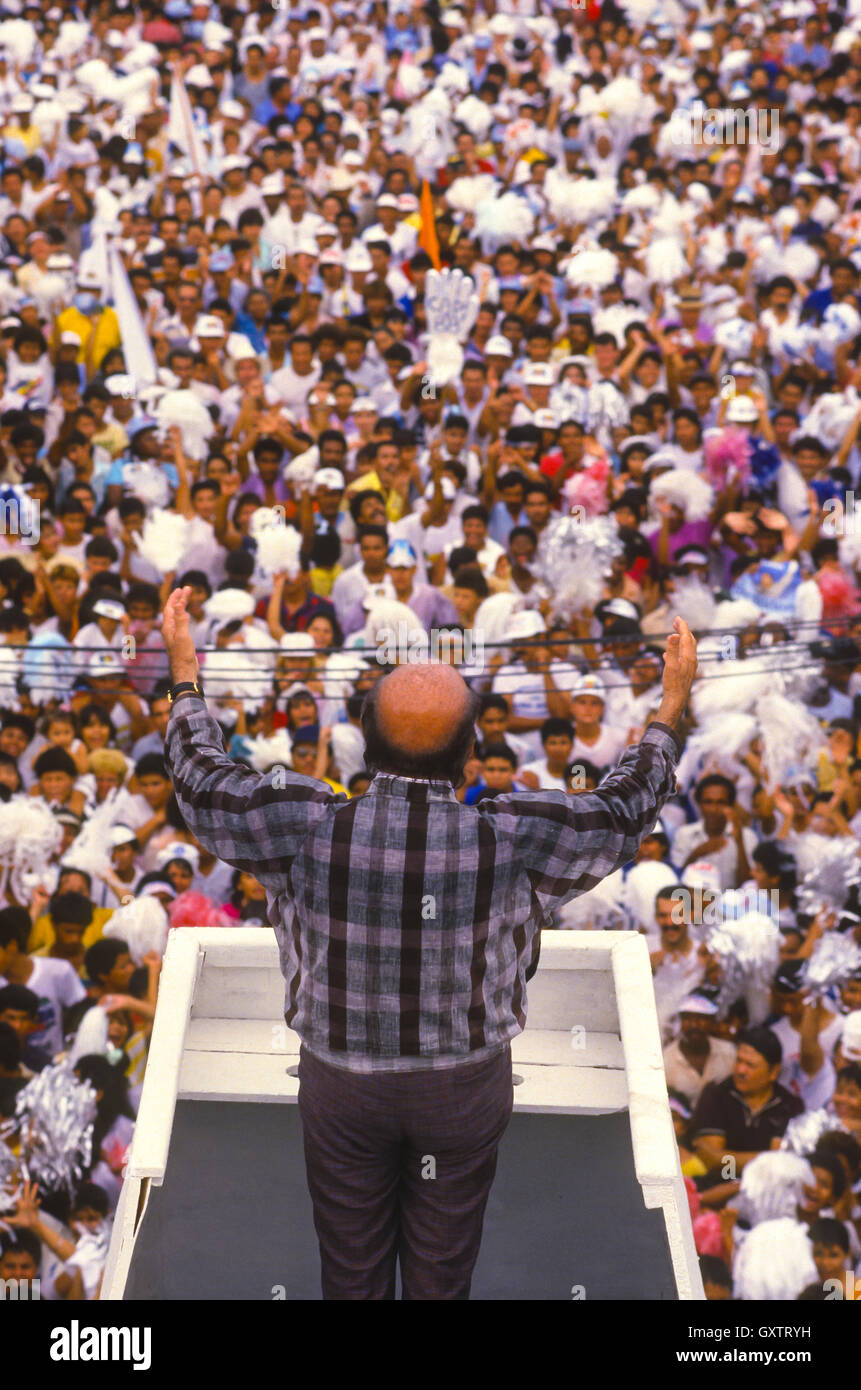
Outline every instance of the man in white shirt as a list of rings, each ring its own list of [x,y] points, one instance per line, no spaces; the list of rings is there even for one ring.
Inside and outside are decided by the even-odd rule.
[[[730,779],[716,773],[704,776],[697,785],[694,795],[702,819],[678,829],[673,839],[672,858],[680,872],[691,863],[703,859],[714,865],[720,876],[720,890],[735,889],[752,876],[749,860],[758,842],[753,831],[743,825],[736,804],[736,789]]]
[[[322,370],[320,364],[314,360],[311,338],[306,334],[296,334],[290,344],[290,362],[272,375],[268,384],[270,391],[292,411],[298,415],[305,415],[308,394],[319,382]]]

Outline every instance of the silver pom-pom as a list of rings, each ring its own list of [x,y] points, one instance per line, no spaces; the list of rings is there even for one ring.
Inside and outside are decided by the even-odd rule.
[[[813,1183],[814,1177],[811,1167],[804,1156],[792,1151],[769,1152],[759,1154],[747,1164],[742,1174],[736,1206],[740,1216],[752,1227],[764,1221],[786,1217],[795,1218],[798,1205],[804,1195],[804,1187]]]
[[[844,983],[851,974],[861,966],[861,949],[851,936],[828,930],[817,943],[807,963],[804,978],[805,992],[809,998],[821,998]]]
[[[790,1120],[781,1140],[780,1149],[802,1156],[812,1155],[824,1134],[834,1132],[847,1132],[840,1120],[825,1109],[820,1109],[803,1113]]]
[[[614,522],[604,517],[583,520],[575,515],[560,517],[551,521],[544,532],[539,557],[541,576],[553,592],[553,614],[561,620],[568,621],[586,609],[592,609],[599,602],[613,561],[623,553],[623,545]]]
[[[861,859],[858,854],[858,844],[855,838],[832,838],[816,836],[816,861],[804,874],[798,893],[799,911],[814,916],[824,911],[830,911],[840,914],[846,903],[851,889],[861,881]],[[803,865],[803,850],[799,857]]]
[[[17,1157],[2,1139],[0,1139],[0,1227],[3,1227],[2,1216],[4,1212],[10,1212],[14,1210],[17,1204],[19,1189],[20,1167],[20,1161]]]
[[[15,1118],[3,1125],[3,1132],[9,1134],[18,1129],[21,1140],[21,1170],[24,1177],[49,1190],[64,1188],[71,1191],[80,1180],[91,1160],[93,1127],[96,1114],[96,1093],[90,1084],[79,1082],[67,1058],[45,1068],[20,1091],[16,1099]]]
[[[780,933],[775,923],[765,914],[750,912],[735,920],[726,920],[710,928],[706,943],[709,951],[717,957],[721,967],[721,984],[717,1002],[721,1018],[725,1017],[731,1005],[741,997],[745,998],[750,1026],[759,1026],[768,1015],[772,980],[780,960]]]

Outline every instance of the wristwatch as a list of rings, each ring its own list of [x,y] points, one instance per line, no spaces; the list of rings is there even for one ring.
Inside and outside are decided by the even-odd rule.
[[[167,694],[168,702],[171,707],[182,695],[193,695],[204,699],[204,692],[202,686],[199,682],[188,682],[181,682],[169,688]]]

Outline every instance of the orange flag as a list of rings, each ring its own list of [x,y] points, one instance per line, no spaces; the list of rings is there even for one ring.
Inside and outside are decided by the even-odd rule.
[[[418,239],[418,244],[429,256],[435,269],[438,270],[442,267],[439,252],[439,245],[436,230],[431,189],[427,180],[423,180],[422,185],[420,203],[421,229]]]

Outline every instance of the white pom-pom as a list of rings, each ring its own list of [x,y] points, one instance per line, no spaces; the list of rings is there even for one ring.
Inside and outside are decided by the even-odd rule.
[[[161,957],[164,953],[167,942],[169,927],[167,912],[157,898],[151,895],[144,895],[115,909],[103,930],[103,936],[124,941],[135,964],[141,966],[146,955],[155,952]]]
[[[299,574],[301,567],[302,536],[294,526],[283,523],[262,527],[254,533],[257,544],[256,559],[259,570],[268,577],[283,572],[292,580]]]
[[[111,868],[110,849],[110,831],[118,819],[117,796],[112,792],[105,801],[97,807],[87,820],[79,833],[63,856],[62,863],[64,867],[72,867],[88,873],[94,881]]]
[[[268,737],[258,737],[249,741],[249,760],[253,769],[261,773],[267,773],[274,767],[284,767],[290,769],[292,765],[292,742],[285,728]]]
[[[450,208],[460,211],[475,213],[480,206],[488,200],[493,199],[498,185],[496,178],[490,174],[480,174],[473,176],[463,176],[454,180],[446,190],[445,198]]]
[[[216,592],[203,604],[203,610],[210,622],[220,625],[247,618],[253,614],[255,606],[254,597],[248,592],[235,588],[227,588]]]
[[[566,278],[569,284],[576,287],[603,288],[612,283],[618,274],[618,259],[613,253],[603,249],[584,251],[572,257],[566,271]]]
[[[658,892],[678,881],[675,871],[668,865],[645,860],[632,867],[625,880],[623,898],[632,923],[635,928],[654,929],[655,923],[655,905]]]
[[[485,139],[494,120],[493,113],[487,104],[474,95],[470,95],[463,98],[455,108],[455,119],[467,128],[477,140],[481,141]]]
[[[789,781],[794,782],[816,767],[819,755],[825,746],[823,731],[817,719],[804,705],[789,699],[777,690],[769,690],[756,701],[756,713],[762,736],[762,764],[770,786],[777,787]]]
[[[602,515],[582,522],[575,516],[561,516],[551,520],[542,536],[538,559],[541,574],[552,591],[553,613],[565,621],[587,609],[593,609],[601,596],[614,559],[622,553],[622,544],[615,524]]]
[[[93,1126],[96,1115],[96,1093],[90,1084],[78,1082],[69,1059],[48,1066],[34,1077],[17,1095],[15,1107],[15,1123],[21,1137],[22,1168],[28,1180],[35,1181],[48,1192],[64,1188],[71,1193],[90,1163]]]
[[[690,271],[678,241],[672,236],[659,236],[647,246],[645,254],[645,271],[648,280],[663,285],[670,285]]]
[[[123,465],[122,474],[124,488],[144,503],[148,509],[156,508],[161,509],[166,508],[170,497],[170,487],[167,476],[159,467],[147,462],[132,462]]]
[[[677,468],[659,476],[652,484],[650,491],[650,499],[667,501],[683,510],[687,522],[701,521],[708,518],[714,501],[714,492],[708,482],[690,469]]]
[[[742,1174],[739,1193],[736,1204],[739,1215],[752,1227],[766,1221],[784,1218],[795,1219],[798,1206],[804,1196],[804,1187],[813,1184],[814,1176],[811,1166],[805,1158],[793,1153],[775,1151],[760,1153],[747,1164]]]
[[[182,445],[184,453],[193,459],[201,460],[206,457],[209,441],[215,430],[213,419],[197,395],[192,390],[177,390],[168,392],[161,397],[156,409],[156,417],[162,431],[166,433],[171,426],[179,426],[182,434]]]
[[[650,183],[644,183],[627,191],[622,198],[622,207],[625,212],[631,213],[635,212],[650,213],[656,211],[661,202],[661,193],[655,185]]]
[[[507,192],[500,197],[488,200],[479,207],[475,221],[475,235],[480,239],[485,250],[492,249],[509,241],[525,243],[531,235],[534,227],[534,215],[528,203],[516,194]]]
[[[770,1011],[771,984],[780,959],[780,933],[776,924],[765,914],[750,912],[734,920],[725,920],[709,928],[707,936],[708,949],[719,959],[722,973],[718,1004],[722,1017],[735,1002],[743,997],[747,1006],[749,1026],[757,1026],[764,1022]]]
[[[208,694],[216,701],[230,699],[257,700],[271,693],[271,676],[251,661],[239,645],[230,645],[226,649],[206,652],[203,664],[203,682]]]
[[[806,1227],[789,1217],[763,1222],[747,1235],[737,1255],[733,1270],[734,1295],[737,1300],[754,1302],[795,1301],[806,1287],[819,1280]]]
[[[835,931],[828,931],[816,944],[805,969],[804,984],[806,996],[813,998],[822,998],[833,990],[842,987],[846,982],[861,966],[861,946],[857,945],[851,934],[841,934]]]
[[[713,624],[716,603],[712,590],[705,584],[696,578],[675,580],[672,598],[673,612],[682,618],[694,632],[709,630]]]
[[[305,491],[312,486],[314,475],[319,466],[319,449],[316,445],[294,457],[283,471],[284,478],[299,491]]]
[[[818,273],[820,262],[819,254],[812,246],[797,238],[792,238],[783,251],[781,273],[803,282],[810,280]]]
[[[107,1010],[97,1005],[85,1013],[78,1028],[73,1045],[69,1053],[69,1061],[73,1066],[83,1056],[95,1055],[106,1056],[108,1041],[108,1015]]]
[[[59,850],[63,837],[62,826],[45,803],[26,796],[15,796],[8,802],[0,805],[0,865],[9,875],[9,880],[19,900],[25,901],[27,896],[22,884],[23,875],[29,873],[43,874],[48,862]]]
[[[624,304],[618,304],[596,311],[593,316],[593,327],[596,335],[607,332],[612,333],[620,350],[625,344],[625,332],[632,323],[642,321],[642,313]]]
[[[157,508],[145,519],[142,534],[134,536],[136,547],[140,556],[155,568],[160,574],[165,575],[176,570],[178,560],[188,546],[188,523],[184,517],[175,512]]]

